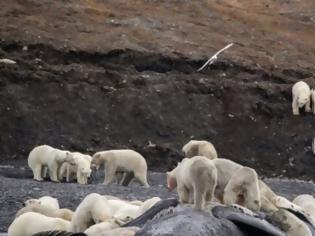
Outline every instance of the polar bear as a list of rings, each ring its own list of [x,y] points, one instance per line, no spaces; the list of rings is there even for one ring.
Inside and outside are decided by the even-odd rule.
[[[158,202],[161,201],[161,198],[157,197],[153,197],[153,198],[148,199],[141,204],[140,205],[139,211],[139,215],[141,215],[151,208],[152,207]]]
[[[90,176],[92,171],[91,168],[91,162],[92,158],[91,156],[82,154],[78,152],[73,152],[75,153],[72,153],[74,160],[74,164],[72,163],[68,163],[66,162],[61,165],[58,176],[60,181],[61,180],[65,177],[67,182],[71,181],[72,178],[77,179],[78,184],[87,184],[87,181]]]
[[[113,214],[106,197],[99,195],[101,194],[93,193],[86,196],[76,209],[72,218],[70,226],[70,232],[82,232],[92,225],[95,224],[107,221],[111,219]]]
[[[68,151],[65,151],[54,148],[47,145],[42,145],[34,148],[30,153],[28,159],[28,166],[32,169],[34,177],[32,177],[36,180],[41,181],[43,180],[42,171],[43,166],[48,166],[50,179],[55,182],[59,182],[57,174],[58,170],[58,169],[62,163],[67,162],[73,162],[73,158],[72,154]]]
[[[49,207],[51,206],[42,205],[41,202],[33,202],[33,203],[26,206],[22,208],[16,213],[16,217],[20,217],[19,216],[28,212],[35,212],[51,217],[61,218],[65,220],[71,221],[72,218],[74,213],[70,210],[65,208],[59,209],[60,208],[56,209]]]
[[[110,230],[115,229],[119,227],[119,225],[113,221],[107,221],[109,222],[104,222],[96,224],[91,226],[83,232],[89,236],[95,236],[102,235],[102,233],[103,233]]]
[[[133,226],[132,226],[130,227],[122,227],[118,228],[103,232],[100,234],[92,235],[95,236],[135,236],[137,231],[141,228]]]
[[[95,153],[92,158],[92,164],[98,169],[104,162],[105,173],[105,177],[104,184],[109,185],[107,184],[113,183],[116,179],[116,175],[115,177],[116,172],[132,172],[135,179],[139,181],[144,187],[149,187],[147,180],[147,164],[145,158],[139,153],[129,149],[124,149],[120,150],[111,150],[99,152]]]
[[[279,208],[291,209],[295,211],[303,211],[302,207],[301,207],[290,201],[284,197],[280,196],[277,196],[275,202],[276,207]]]
[[[217,170],[213,162],[206,157],[200,156],[196,156],[191,158],[185,158],[171,171],[167,173],[167,180],[168,188],[171,192],[176,186],[179,196],[179,200],[181,204],[190,202],[194,202],[194,208],[198,210],[204,210],[206,202],[212,200],[214,193],[215,188],[217,184]],[[193,194],[193,201],[190,200],[190,194]]]
[[[304,212],[312,219],[313,223],[315,223],[315,200],[312,195],[307,194],[303,194],[298,196],[293,200],[293,203],[301,207]]]
[[[267,215],[267,220],[274,225],[278,226],[281,230],[285,232],[287,236],[312,236],[312,234],[310,230],[306,224],[292,213],[284,209],[281,209],[268,214]]]
[[[299,115],[299,108],[303,108],[301,107],[305,106],[305,111],[307,112],[311,112],[310,102],[311,96],[311,92],[310,88],[307,83],[306,83],[303,81],[299,81],[294,84],[292,88],[292,110],[294,115]]]
[[[185,155],[186,158],[190,158],[194,156],[204,156],[210,159],[214,159],[218,158],[218,156],[215,148],[212,143],[202,140],[192,140],[183,146],[182,150]]]
[[[118,200],[112,199],[114,200],[108,200],[109,206],[113,215],[113,218],[117,220],[119,222],[125,223],[129,221],[134,219],[140,215],[140,206],[133,204],[123,200]]]
[[[262,202],[261,191],[260,186],[257,174],[252,168],[245,167],[230,160],[221,158],[210,160],[216,168],[217,174],[217,181],[214,193],[215,198],[224,204],[238,204],[248,208],[251,210],[256,211],[260,210]],[[172,189],[175,184],[176,187],[176,182],[174,178],[169,174],[167,174],[167,180],[169,189]],[[187,170],[186,176],[180,178],[190,178],[189,172]],[[200,185],[204,185],[205,181],[199,181]]]
[[[23,205],[26,206],[39,203],[40,204],[49,207],[53,209],[58,209],[60,208],[59,204],[58,199],[48,196],[44,196],[38,199],[29,199],[25,201]]]
[[[8,236],[31,236],[36,233],[44,231],[51,231],[55,230],[68,231],[70,226],[70,222],[59,218],[51,217],[46,216],[38,213],[32,212],[28,212],[16,218],[11,224],[8,229]]]

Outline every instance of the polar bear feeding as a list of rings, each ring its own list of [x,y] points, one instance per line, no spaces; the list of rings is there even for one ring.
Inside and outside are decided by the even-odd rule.
[[[183,146],[182,150],[185,155],[186,158],[190,158],[196,156],[204,156],[210,159],[214,159],[218,158],[218,156],[215,148],[212,143],[202,140],[192,140]]]

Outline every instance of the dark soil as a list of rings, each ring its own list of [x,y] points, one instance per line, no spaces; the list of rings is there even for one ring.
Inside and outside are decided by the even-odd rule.
[[[45,144],[60,148],[90,153],[111,148],[132,148],[142,153],[146,158],[151,170],[166,170],[174,166],[181,158],[180,149],[189,139],[204,139],[212,141],[221,156],[255,168],[263,176],[283,176],[310,179],[314,177],[315,159],[311,151],[311,140],[314,136],[315,120],[313,114],[303,114],[297,117],[291,114],[291,86],[295,81],[304,80],[315,86],[312,68],[313,56],[315,52],[313,18],[311,14],[315,8],[314,2],[295,3],[286,1],[264,1],[264,4],[250,1],[199,1],[195,3],[188,1],[137,1],[133,2],[119,1],[76,0],[62,1],[11,0],[13,1],[0,3],[0,58],[9,58],[17,61],[15,65],[0,64],[0,163],[13,163],[20,159],[24,164],[30,150],[36,145]],[[218,61],[200,73],[195,72],[211,54],[233,40],[236,44],[221,56]],[[148,145],[149,141],[156,145]]]

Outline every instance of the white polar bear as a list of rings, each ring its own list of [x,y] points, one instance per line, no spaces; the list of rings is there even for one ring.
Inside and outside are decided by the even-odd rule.
[[[311,112],[310,102],[311,96],[311,92],[310,88],[307,83],[306,83],[303,81],[299,81],[294,84],[292,88],[292,110],[294,115],[299,115],[299,108],[303,108],[301,107],[305,106],[305,111],[307,112]]]
[[[218,158],[218,156],[215,148],[212,143],[202,140],[192,140],[183,146],[182,150],[184,153],[186,158],[190,158],[194,156],[204,156],[210,159],[214,159]]]
[[[107,184],[113,183],[116,179],[116,172],[124,172],[133,173],[135,179],[139,181],[144,187],[149,187],[147,180],[147,164],[145,158],[139,153],[129,149],[124,149],[120,150],[111,150],[99,152],[95,153],[92,158],[92,165],[95,165],[97,169],[104,163],[105,173],[105,177],[104,184],[109,185]]]
[[[221,158],[210,160],[216,168],[217,174],[217,181],[214,194],[215,198],[224,204],[230,204],[228,205],[237,204],[246,207],[251,210],[255,211],[259,211],[261,206],[261,191],[257,174],[254,169],[240,165],[230,160]],[[173,189],[176,184],[176,179],[172,178],[171,174],[167,174],[167,180],[169,189]],[[189,173],[187,170],[187,174],[183,173],[182,177],[180,178],[185,180],[191,178]],[[201,187],[206,187],[205,183],[209,184],[209,181],[198,181]],[[184,197],[185,201],[188,197]]]
[[[217,170],[215,166],[212,161],[205,157],[201,156],[197,156],[190,158],[185,158],[171,171],[167,173],[167,180],[168,188],[171,192],[176,186],[179,196],[179,200],[181,204],[190,202],[194,202],[194,208],[198,210],[204,209],[207,201],[211,201],[214,195],[214,191],[217,184]],[[189,198],[191,193],[193,197],[193,201]]]
[[[66,162],[61,165],[58,176],[60,181],[61,180],[65,177],[67,182],[71,181],[72,178],[77,179],[78,184],[87,184],[87,181],[90,176],[92,171],[91,168],[91,162],[92,158],[91,156],[82,154],[78,152],[73,152],[75,153],[72,153],[74,160],[74,164],[72,163],[68,163]]]
[[[26,206],[34,204],[40,204],[49,207],[53,209],[58,209],[60,208],[59,204],[58,199],[48,196],[44,196],[38,199],[29,199],[24,202],[24,206]]]
[[[92,225],[103,222],[108,221],[112,218],[112,211],[110,207],[107,198],[96,193],[93,193],[86,196],[76,209],[72,218],[70,229],[71,232],[82,232]]]
[[[95,236],[135,236],[137,231],[141,228],[133,226],[132,226],[130,227],[122,227],[118,228],[103,232],[100,234],[92,235]]]
[[[161,198],[157,197],[153,197],[153,198],[148,199],[141,204],[140,205],[139,211],[139,215],[141,215],[154,206],[157,202],[161,201]]]
[[[311,218],[314,223],[315,223],[315,200],[312,195],[307,194],[303,194],[298,196],[293,200],[293,203],[301,207],[304,212]]]
[[[302,207],[301,207],[298,205],[281,196],[277,196],[275,202],[276,207],[279,208],[291,209],[295,211],[303,211]]]
[[[50,206],[42,205],[41,202],[33,202],[33,203],[26,206],[22,208],[16,213],[16,217],[20,217],[19,216],[28,212],[35,212],[51,217],[61,218],[68,221],[71,221],[72,218],[74,213],[70,210],[65,208],[59,209],[51,208]]]
[[[69,230],[70,222],[59,218],[52,217],[48,217],[44,215],[38,213],[32,212],[28,212],[16,218],[11,224],[8,229],[8,236],[31,236],[36,233],[44,231],[55,231],[53,230],[67,231]]]
[[[312,234],[308,226],[301,220],[293,214],[290,212],[284,209],[279,209],[281,210],[274,211],[271,213],[267,214],[267,217],[268,221],[274,225],[278,226],[281,230],[285,232],[287,236],[312,236]]]
[[[97,236],[101,235],[105,232],[110,230],[118,228],[119,226],[118,224],[112,221],[107,221],[109,222],[104,222],[96,224],[91,226],[83,232],[89,236]]]
[[[36,180],[41,181],[43,180],[42,175],[42,170],[44,166],[48,166],[50,179],[55,182],[59,182],[57,174],[58,170],[58,169],[62,163],[67,162],[73,162],[73,158],[72,154],[68,151],[65,151],[54,148],[47,145],[42,145],[34,148],[30,153],[28,159],[28,166],[32,169],[35,181]]]
[[[140,206],[133,204],[123,200],[118,200],[112,199],[114,200],[108,200],[109,205],[111,209],[112,215],[113,213],[113,218],[119,222],[124,223],[134,219],[140,215]]]

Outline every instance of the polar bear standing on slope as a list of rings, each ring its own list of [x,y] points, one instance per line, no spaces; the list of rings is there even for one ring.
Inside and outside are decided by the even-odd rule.
[[[75,153],[72,153],[74,160],[74,164],[67,163],[67,162],[63,163],[60,169],[58,174],[59,180],[62,180],[65,176],[67,182],[71,181],[71,178],[77,179],[78,184],[87,184],[87,181],[90,176],[92,171],[91,168],[91,162],[92,158],[91,156],[82,154],[78,152],[73,152]]]
[[[210,160],[218,158],[218,156],[216,150],[213,145],[213,144],[207,141],[201,140],[192,140],[183,146],[182,150],[184,153],[186,158],[190,158],[196,156],[204,156],[210,159]]]
[[[54,148],[47,145],[42,145],[34,148],[30,153],[28,159],[28,164],[31,169],[32,169],[34,177],[32,177],[36,180],[41,181],[43,180],[42,171],[43,166],[48,166],[50,179],[55,182],[59,182],[57,172],[58,174],[58,169],[62,163],[67,162],[73,162],[73,158],[72,154],[68,151],[65,151]]]
[[[58,199],[48,196],[44,196],[38,199],[29,199],[25,201],[23,205],[26,206],[36,204],[38,204],[49,207],[53,209],[58,209],[60,208],[59,204]]]
[[[179,199],[180,203],[185,203],[194,202],[194,208],[198,210],[204,209],[207,201],[211,201],[214,195],[214,191],[217,184],[217,170],[212,161],[205,157],[201,156],[196,156],[191,158],[185,158],[171,171],[167,173],[167,180],[168,188],[171,192],[176,186],[178,191]],[[193,201],[189,198],[191,193],[193,196]]]
[[[92,225],[103,222],[108,221],[112,218],[113,215],[107,199],[99,194],[93,193],[86,196],[76,209],[71,221],[70,230],[72,232],[82,232]]]
[[[294,115],[299,115],[299,108],[302,108],[304,105],[305,107],[305,111],[307,112],[311,112],[310,102],[311,96],[311,92],[310,88],[307,83],[304,82],[304,81],[300,81],[296,83],[295,83],[292,88],[292,110]]]
[[[46,216],[38,213],[32,212],[28,212],[16,218],[11,224],[8,229],[8,236],[29,236],[39,232],[46,231],[52,231],[56,230],[65,231],[69,231],[70,223],[70,222],[59,218],[51,217]]]
[[[121,150],[111,150],[99,152],[95,153],[92,158],[92,165],[95,165],[97,169],[103,164],[105,169],[105,177],[104,184],[108,185],[116,181],[116,172],[132,172],[135,179],[139,181],[144,187],[149,187],[147,180],[147,164],[145,158],[139,153],[129,149],[123,149]]]

